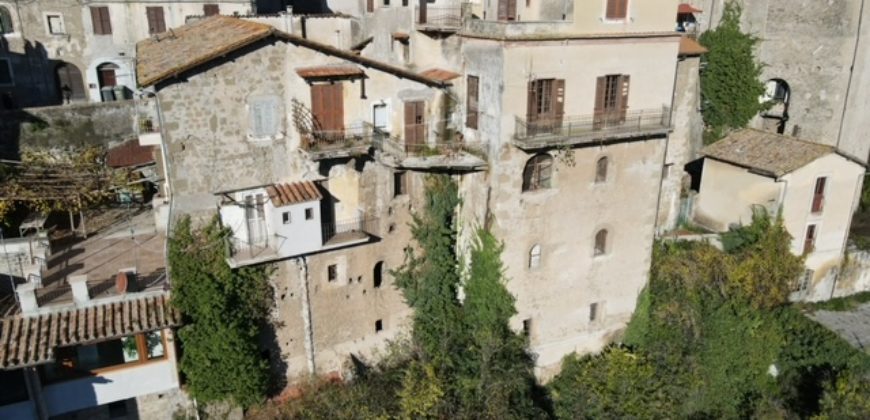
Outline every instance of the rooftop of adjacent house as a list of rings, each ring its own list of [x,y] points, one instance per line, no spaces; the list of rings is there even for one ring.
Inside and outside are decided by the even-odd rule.
[[[107,165],[114,168],[141,166],[155,162],[154,155],[154,146],[144,146],[140,145],[138,139],[131,139],[117,146],[110,148],[107,153]]]
[[[445,81],[445,82],[461,76],[459,73],[454,72],[447,70],[439,68],[434,68],[423,71],[419,74],[436,80]]]
[[[443,81],[430,78],[407,69],[361,56],[353,51],[341,49],[292,34],[282,32],[268,25],[228,16],[215,15],[207,18],[195,21],[139,42],[136,47],[137,61],[137,81],[140,86],[150,86],[177,76],[270,36],[274,36],[296,45],[311,49],[358,64],[431,86],[444,87],[450,84]]]
[[[678,14],[686,14],[701,13],[702,11],[703,10],[697,8],[690,4],[684,3],[682,3],[678,5]]]
[[[708,50],[695,40],[690,37],[686,35],[683,35],[680,40],[679,51],[679,55],[684,56],[695,56],[703,54],[708,52]]]
[[[819,158],[832,153],[837,153],[836,149],[831,146],[819,144],[782,135],[754,129],[742,129],[702,149],[701,155],[751,169],[768,176],[780,177],[804,166]]]
[[[84,307],[71,307],[59,311],[32,316],[19,315],[3,318],[0,322],[0,369],[11,369],[47,363],[53,361],[55,348],[118,338],[180,325],[181,321],[180,313],[169,303],[167,294],[141,297],[132,296],[127,299],[96,304]]]
[[[313,181],[303,181],[300,182],[276,184],[266,187],[267,193],[274,206],[279,207],[303,202],[318,201],[322,199],[322,195]]]

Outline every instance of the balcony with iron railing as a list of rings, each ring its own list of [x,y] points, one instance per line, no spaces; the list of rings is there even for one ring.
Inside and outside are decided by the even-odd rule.
[[[378,218],[368,218],[361,214],[360,216],[350,219],[324,223],[322,225],[323,244],[325,248],[330,248],[349,245],[357,243],[366,242],[376,233],[378,221]]]
[[[559,119],[539,119],[532,121],[522,118],[516,117],[513,144],[524,150],[528,150],[595,143],[665,135],[670,131],[670,108],[664,107],[629,111],[624,114],[620,113],[565,116]]]
[[[457,32],[462,26],[463,17],[470,15],[470,3],[458,3],[460,2],[441,4],[436,4],[430,5],[426,2],[422,2],[415,7],[415,21],[417,29],[424,32]]]
[[[355,156],[368,154],[377,133],[374,127],[366,122],[358,122],[350,125],[341,130],[325,130],[313,129],[307,132],[301,133],[301,147],[312,159],[317,160]]]
[[[403,139],[387,135],[377,136],[373,147],[379,151],[382,159],[393,166],[415,169],[441,169],[478,170],[487,166],[487,144],[483,142],[469,142],[464,139],[461,134],[444,122],[436,122],[431,125],[427,124],[410,124],[405,126],[405,131],[423,133],[415,142],[408,142],[407,138]]]

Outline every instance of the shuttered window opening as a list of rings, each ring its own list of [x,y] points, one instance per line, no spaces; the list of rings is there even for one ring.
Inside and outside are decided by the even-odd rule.
[[[279,109],[277,97],[267,96],[269,97],[260,97],[249,99],[250,135],[255,138],[265,138],[277,135],[279,128]]]
[[[596,85],[596,93],[594,115],[594,128],[599,129],[620,124],[625,121],[628,105],[628,101],[630,86],[630,76],[619,74],[598,77]]]
[[[149,31],[149,34],[154,34],[161,33],[166,31],[163,8],[161,7],[146,7],[146,13]]]
[[[816,179],[811,210],[812,213],[821,213],[823,209],[824,205],[825,192],[826,186],[826,177],[820,177]]]
[[[516,0],[498,0],[498,20],[507,21],[511,21],[516,20],[517,10]]]
[[[56,74],[61,100],[81,100],[86,99],[86,94],[82,75],[77,67],[69,63],[65,63],[57,67]]]
[[[468,76],[467,81],[467,103],[466,126],[469,128],[478,129],[478,116],[479,86],[479,78],[476,76]]]
[[[405,129],[405,143],[406,151],[410,153],[419,152],[426,143],[426,136],[425,105],[425,101],[411,101],[405,103],[404,115]]]
[[[606,9],[605,15],[606,19],[613,20],[621,20],[627,18],[628,0],[607,0]]]
[[[117,86],[116,72],[119,68],[117,65],[110,63],[106,63],[98,66],[98,80],[100,88],[112,86]]]
[[[344,124],[343,84],[339,82],[333,83],[319,83],[311,85],[311,99],[314,129],[319,138],[327,141],[336,140],[343,138]]]
[[[93,27],[93,31],[95,35],[112,35],[112,28],[110,20],[109,9],[107,6],[96,6],[94,7],[90,7]]]
[[[47,15],[46,17],[47,21],[47,25],[49,34],[65,34],[65,29],[63,24],[63,20],[61,15]]]
[[[205,4],[203,7],[204,15],[207,16],[219,15],[220,14],[219,5],[215,4]]]
[[[562,79],[539,79],[529,82],[528,92],[527,119],[527,135],[533,135],[544,133],[551,133],[558,132],[561,128],[564,115],[564,103],[565,81]]]
[[[545,153],[534,156],[527,161],[523,173],[523,180],[522,191],[533,191],[543,189],[551,188],[551,179],[553,159],[550,155]]]
[[[804,246],[803,253],[805,255],[810,253],[814,251],[815,241],[817,233],[817,225],[813,224],[808,225],[806,230]]]

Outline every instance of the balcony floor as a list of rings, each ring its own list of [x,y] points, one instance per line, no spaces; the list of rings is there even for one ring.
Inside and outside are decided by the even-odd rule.
[[[522,150],[533,150],[564,146],[575,146],[589,144],[591,145],[601,143],[632,139],[633,138],[642,138],[666,135],[671,131],[671,127],[661,126],[656,126],[644,128],[628,127],[623,129],[617,128],[598,131],[583,131],[567,133],[542,134],[518,139],[514,138],[511,142]]]

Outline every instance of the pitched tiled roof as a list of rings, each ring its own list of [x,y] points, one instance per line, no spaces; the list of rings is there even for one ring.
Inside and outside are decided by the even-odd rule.
[[[823,156],[836,152],[834,147],[810,142],[773,133],[752,129],[742,129],[702,149],[701,153],[708,157],[752,169],[767,176],[779,177],[802,167]]]
[[[301,68],[296,69],[296,73],[301,77],[308,79],[327,78],[350,77],[360,77],[364,76],[364,71],[354,66],[340,65],[338,66],[320,66]]]
[[[680,40],[679,51],[679,55],[684,56],[695,56],[703,54],[708,52],[708,50],[695,40],[685,35],[683,35]]]
[[[407,69],[369,58],[360,56],[355,52],[338,48],[295,35],[279,31],[269,25],[243,20],[235,17],[215,15],[166,32],[154,38],[141,41],[137,44],[137,81],[140,86],[150,86],[207,63],[215,59],[270,36],[335,57],[397,76],[435,87],[447,87],[447,83],[422,76]]]
[[[118,146],[109,149],[107,153],[107,165],[114,168],[137,166],[151,163],[155,161],[153,153],[154,146],[141,146],[137,139],[131,139]]]
[[[274,206],[279,207],[293,204],[321,200],[322,196],[317,187],[312,181],[303,181],[301,182],[276,184],[266,187],[267,193]]]
[[[114,339],[139,333],[159,330],[180,325],[181,321],[180,313],[170,305],[167,295],[161,295],[101,304],[83,308],[75,308],[33,316],[20,315],[4,318],[0,327],[0,369],[10,369],[46,363],[53,361],[55,348]]]
[[[148,86],[173,76],[271,35],[273,28],[267,25],[230,17],[216,15],[173,29],[149,39],[141,41],[137,44],[137,76],[139,85]]]
[[[451,71],[438,68],[434,68],[427,70],[420,73],[421,75],[437,80],[443,81],[447,81],[451,80],[460,76],[460,74]]]

